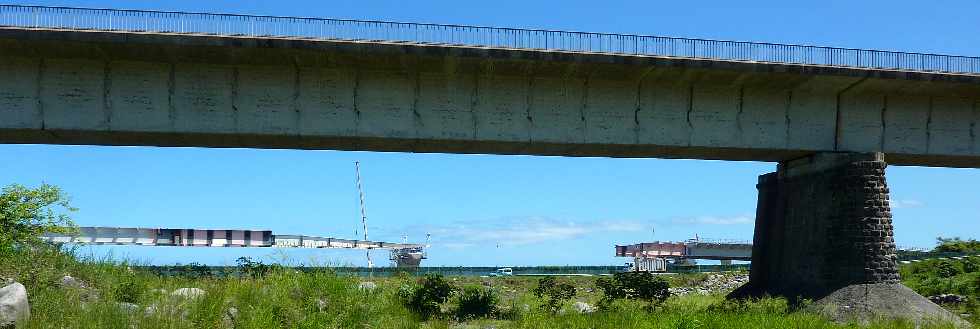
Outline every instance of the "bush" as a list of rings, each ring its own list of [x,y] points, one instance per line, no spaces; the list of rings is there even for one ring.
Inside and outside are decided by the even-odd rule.
[[[966,273],[974,273],[980,271],[980,262],[979,262],[973,258],[968,259],[964,260],[963,265],[963,271]]]
[[[37,243],[41,235],[47,232],[70,233],[74,231],[72,222],[67,213],[77,210],[70,206],[68,198],[59,188],[48,184],[43,184],[35,189],[15,184],[5,187],[0,194],[0,256],[10,256],[16,247]]]
[[[475,318],[490,317],[495,316],[498,310],[497,306],[499,299],[492,289],[472,286],[464,289],[459,298],[459,304],[456,310],[456,317],[460,320],[467,320]]]
[[[950,278],[955,276],[961,273],[961,271],[955,264],[951,262],[946,260],[941,260],[936,265],[936,273],[939,277],[944,278]]]
[[[552,313],[556,314],[564,303],[576,295],[576,288],[571,284],[560,282],[554,277],[549,276],[540,279],[537,288],[536,286],[533,290],[534,295],[540,298],[546,298],[545,304],[541,307]]]
[[[146,283],[139,278],[131,276],[123,279],[119,282],[113,291],[113,294],[116,301],[136,304],[140,302],[140,298],[146,289]]]
[[[441,305],[447,301],[456,288],[446,281],[442,275],[436,274],[429,274],[422,278],[413,286],[407,285],[402,287],[399,291],[398,295],[404,305],[411,311],[423,319],[426,320],[440,313]]]
[[[649,272],[623,272],[615,274],[612,278],[598,278],[595,284],[597,288],[603,292],[603,297],[599,304],[600,308],[606,309],[611,302],[618,299],[635,299],[642,300],[648,303],[648,308],[652,309],[670,297],[669,287],[669,283],[663,279]]]

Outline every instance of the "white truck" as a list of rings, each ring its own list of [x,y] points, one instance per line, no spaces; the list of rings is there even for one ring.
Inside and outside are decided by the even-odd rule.
[[[509,268],[500,268],[489,274],[490,277],[496,277],[513,276],[513,269],[508,267]]]

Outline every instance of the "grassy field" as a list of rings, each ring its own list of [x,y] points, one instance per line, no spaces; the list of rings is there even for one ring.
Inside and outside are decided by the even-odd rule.
[[[0,258],[0,276],[14,278],[27,285],[32,305],[32,316],[20,328],[407,328],[734,328],[833,328],[858,326],[832,324],[814,315],[791,309],[783,299],[769,299],[740,303],[725,301],[722,292],[706,296],[674,296],[653,310],[644,307],[644,303],[630,300],[614,302],[608,309],[589,314],[580,314],[571,305],[577,301],[596,305],[602,295],[595,289],[594,278],[561,278],[578,289],[576,296],[565,303],[556,315],[540,307],[545,302],[530,292],[537,284],[537,278],[502,278],[454,277],[446,279],[455,287],[490,286],[499,300],[499,311],[492,316],[461,321],[452,315],[460,300],[457,293],[441,306],[440,314],[426,321],[409,311],[398,297],[399,289],[420,279],[409,275],[372,279],[338,275],[330,271],[300,272],[286,268],[274,268],[264,275],[239,278],[189,277],[162,277],[146,272],[132,270],[125,263],[105,261],[80,262],[71,256],[48,250],[35,250],[12,257]],[[936,266],[924,265],[902,267],[909,286],[918,289],[944,289],[945,281],[929,283]],[[977,273],[964,273],[962,264],[956,263],[961,271],[941,280],[949,280],[951,289],[959,289],[975,297],[975,286],[965,282],[976,279]],[[693,285],[704,279],[705,274],[670,276],[671,286]],[[199,288],[207,292],[199,298],[181,298],[170,295],[177,288]],[[886,321],[872,324],[871,328],[915,328],[912,324]],[[67,273],[78,279],[84,286],[66,287],[60,281]],[[976,303],[956,306],[956,312],[976,312]],[[373,289],[361,289],[359,283],[370,280],[378,286]]]

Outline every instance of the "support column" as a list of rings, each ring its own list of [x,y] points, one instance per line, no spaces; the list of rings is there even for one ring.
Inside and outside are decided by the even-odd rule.
[[[861,154],[855,153],[817,153],[805,158],[779,163],[777,172],[759,176],[759,190],[750,282],[732,293],[732,298],[768,295],[786,297],[792,300],[807,299],[814,301],[811,309],[837,320],[867,320],[876,316],[909,318],[916,321],[930,318],[959,319],[948,312],[900,284],[889,200],[889,192],[885,179],[886,162],[882,153]]]

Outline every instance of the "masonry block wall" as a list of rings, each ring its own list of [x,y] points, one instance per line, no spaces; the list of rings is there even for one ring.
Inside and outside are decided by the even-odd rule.
[[[759,176],[759,194],[750,288],[754,294],[768,294],[794,297],[817,298],[847,285],[866,283],[899,283],[887,184],[884,176],[886,164],[881,153],[864,154],[846,153],[819,153],[806,158],[780,163],[778,172]]]

